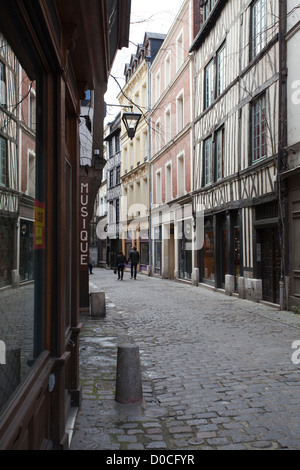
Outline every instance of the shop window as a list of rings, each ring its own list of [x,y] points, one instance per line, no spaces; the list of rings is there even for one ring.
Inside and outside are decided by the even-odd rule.
[[[239,214],[237,211],[233,216],[233,223],[234,245],[234,264],[235,286],[235,290],[237,293],[238,289],[238,281],[240,274],[240,253],[241,249],[240,244],[240,219]]]
[[[20,222],[20,266],[19,270],[20,274],[20,281],[32,281],[34,278],[34,249],[33,244],[34,228],[34,224],[32,221],[21,219]]]
[[[193,232],[192,231],[192,221],[189,219],[179,222],[179,229],[180,233],[179,240],[179,278],[184,279],[190,280],[192,272],[192,251],[190,248],[192,237]]]
[[[149,264],[149,242],[147,241],[142,241],[141,239],[140,248],[140,264],[146,266],[150,265]]]
[[[18,88],[18,79],[22,76],[22,83],[27,83],[29,80],[6,40],[0,35],[0,44],[5,43],[5,48],[0,48],[0,104],[14,111],[16,115],[21,116],[21,122],[17,121],[14,115],[10,115],[10,119],[13,124],[2,129],[0,140],[0,303],[0,341],[5,344],[5,365],[0,366],[0,415],[5,410],[14,394],[26,379],[33,365],[45,346],[43,339],[44,326],[43,321],[44,280],[43,276],[44,270],[43,262],[46,245],[45,235],[46,217],[43,182],[45,178],[45,166],[42,161],[42,135],[39,134],[39,150],[36,149],[37,141],[34,134],[39,128],[36,111],[38,93]],[[5,95],[5,72],[9,74],[10,92]],[[14,132],[16,132],[22,145],[17,145]],[[25,130],[28,124],[32,131],[24,136]],[[5,52],[6,72],[1,58]],[[11,186],[14,191],[7,192],[6,186]],[[16,183],[20,178],[22,183],[20,189]],[[24,113],[19,113],[21,105]],[[19,100],[19,93],[23,94]],[[37,83],[37,89],[41,84]]]
[[[210,218],[205,221],[204,230],[204,240],[202,253],[203,257],[202,268],[202,278],[203,282],[207,282],[213,284],[214,284],[215,276],[214,250],[214,235],[213,220],[214,219]]]
[[[154,270],[156,274],[160,274],[161,272],[161,264],[162,258],[161,260],[162,254],[162,226],[158,226],[154,228]]]

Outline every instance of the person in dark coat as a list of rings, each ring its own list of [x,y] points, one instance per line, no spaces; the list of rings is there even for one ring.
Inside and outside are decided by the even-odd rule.
[[[122,252],[119,252],[117,258],[117,264],[118,276],[118,280],[123,280],[124,270],[125,265],[126,263],[126,259]]]
[[[139,263],[139,252],[137,251],[135,246],[133,246],[130,251],[129,256],[128,263],[130,260],[131,266],[131,279],[133,279],[133,277],[136,281],[137,271],[137,266]]]

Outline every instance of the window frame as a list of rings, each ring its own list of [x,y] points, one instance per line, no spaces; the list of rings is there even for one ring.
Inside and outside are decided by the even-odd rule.
[[[184,37],[183,30],[181,30],[176,39],[176,72],[178,72],[184,62]]]
[[[216,3],[216,0],[207,0],[204,6],[204,13],[205,21],[207,20],[211,13]]]
[[[205,110],[209,108],[212,104],[214,100],[214,59],[211,59],[206,66],[204,70],[204,108]]]
[[[267,144],[266,139],[267,135],[266,133],[267,129],[266,124],[266,94],[264,93],[256,97],[250,104],[250,133],[251,137],[250,156],[250,164],[254,164],[267,156]],[[255,144],[255,140],[259,140],[258,146]],[[254,122],[256,116],[258,116],[258,121]],[[259,132],[254,132],[256,128]]]
[[[170,50],[167,54],[164,62],[165,66],[165,88],[169,87],[168,86],[171,82],[171,53]]]
[[[161,205],[162,203],[162,172],[160,167],[157,171],[156,169],[155,177],[156,189],[155,193],[156,197],[156,204]]]
[[[117,165],[116,168],[116,185],[119,185],[121,182],[121,165]]]
[[[225,130],[223,125],[222,127],[217,130],[215,134],[215,175],[214,179],[216,182],[222,179],[223,178],[224,160],[224,144]],[[219,136],[221,136],[221,146],[219,146]]]
[[[172,163],[173,162],[169,161],[165,164],[165,202],[168,202],[172,200],[173,198],[173,190],[172,171]]]
[[[0,135],[0,186],[3,187],[7,187],[8,179],[7,171],[8,163],[8,150],[7,139]]]
[[[218,50],[216,56],[216,97],[219,97],[224,91],[226,87],[226,42],[224,42]],[[222,82],[222,86],[220,85]]]
[[[155,124],[155,153],[158,153],[161,149],[161,121],[162,120],[158,119]]]
[[[266,45],[266,33],[267,29],[266,24],[267,15],[266,4],[266,0],[255,0],[251,6],[251,10],[250,39],[250,60],[254,59],[261,51]],[[256,8],[259,6],[260,7],[258,12],[256,12]],[[255,27],[259,29],[258,32],[254,31]]]
[[[114,185],[114,169],[110,169],[109,172],[109,188],[112,188]]]
[[[184,111],[184,90],[181,90],[177,96],[176,99],[176,133],[178,134],[183,130],[185,126]]]
[[[0,106],[3,106],[1,107],[6,108],[7,106],[7,100],[6,81],[6,67],[3,61],[0,60]],[[3,97],[5,102],[1,103]]]
[[[171,141],[172,133],[172,122],[171,115],[171,105],[169,105],[165,110],[164,114],[165,124],[165,144],[169,143]]]
[[[208,186],[212,184],[213,180],[213,137],[211,134],[210,136],[206,138],[203,142],[203,182],[204,186]],[[207,153],[207,146],[208,142],[210,144],[209,153]],[[209,180],[208,178],[209,175]]]

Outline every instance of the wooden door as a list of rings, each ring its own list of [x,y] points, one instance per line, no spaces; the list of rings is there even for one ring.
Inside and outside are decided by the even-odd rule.
[[[262,273],[262,279],[263,299],[273,303],[279,303],[279,292],[280,270],[280,252],[278,232],[277,228],[266,228],[261,231],[261,251]]]

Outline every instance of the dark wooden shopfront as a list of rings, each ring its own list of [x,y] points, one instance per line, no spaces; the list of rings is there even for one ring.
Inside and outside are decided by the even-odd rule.
[[[106,90],[108,77],[117,49],[128,45],[130,10],[130,0],[19,0],[0,0],[0,31],[7,41],[30,80],[36,82],[36,190],[35,213],[40,215],[40,221],[36,215],[33,231],[40,236],[39,245],[35,243],[31,290],[27,306],[30,310],[32,340],[30,358],[26,364],[29,369],[0,411],[0,450],[67,449],[69,445],[67,424],[70,408],[79,407],[81,396],[79,376],[80,290],[80,160],[79,127],[80,102],[86,89],[100,89],[97,122],[103,122],[104,102],[103,97]],[[19,299],[19,306],[26,301],[22,288],[9,287],[0,295],[13,300]],[[97,135],[97,148],[103,148],[103,138],[101,125]],[[7,114],[6,109],[0,111]]]

